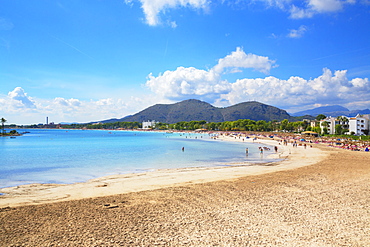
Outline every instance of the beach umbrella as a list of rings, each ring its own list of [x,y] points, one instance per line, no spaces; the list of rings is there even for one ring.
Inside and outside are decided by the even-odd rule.
[[[311,131],[303,131],[305,132],[301,132],[301,134],[306,135],[318,136],[318,133]]]

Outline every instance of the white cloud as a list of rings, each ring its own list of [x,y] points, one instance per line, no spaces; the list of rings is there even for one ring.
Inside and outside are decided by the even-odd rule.
[[[72,99],[74,98],[69,99],[65,99],[60,97],[58,97],[54,99],[53,104],[56,105],[71,107],[77,107],[81,105],[81,102],[77,99]]]
[[[292,5],[290,9],[290,17],[294,19],[296,19],[311,18],[314,14],[313,10],[307,9],[300,8],[294,5]]]
[[[171,21],[169,24],[169,26],[173,27],[171,28],[176,28],[177,27],[177,23],[175,21]]]
[[[291,38],[301,38],[307,30],[307,27],[303,25],[301,25],[298,29],[294,29],[290,30],[289,34],[287,36]]]
[[[112,105],[114,104],[114,100],[110,98],[106,99],[102,99],[97,101],[96,104],[99,105],[103,106],[108,105]]]
[[[320,76],[308,80],[297,76],[293,76],[286,80],[270,76],[263,78],[245,78],[230,82],[222,78],[222,74],[213,69],[207,71],[194,68],[179,67],[174,71],[167,71],[157,77],[149,75],[147,85],[154,93],[126,99],[109,98],[84,101],[78,99],[57,97],[53,99],[40,99],[28,96],[21,87],[17,87],[6,95],[0,96],[0,115],[10,123],[27,124],[44,122],[47,115],[50,122],[88,122],[114,118],[119,118],[136,113],[151,105],[159,103],[172,103],[176,101],[192,98],[204,100],[219,106],[226,106],[242,102],[254,100],[289,110],[300,110],[312,108],[315,104],[325,105],[338,104],[345,106],[351,109],[360,109],[369,108],[370,90],[370,82],[368,78],[358,78],[348,79],[346,70],[332,71],[325,68]]]
[[[143,11],[145,15],[146,23],[152,26],[160,25],[161,21],[159,16],[167,11],[165,10],[172,9],[182,7],[188,7],[196,9],[203,9],[203,10],[207,9],[209,4],[208,0],[139,0],[141,3]],[[177,26],[175,22],[169,22],[173,28]],[[126,0],[125,2],[130,5],[132,4],[132,0]]]
[[[294,19],[310,18],[317,14],[332,13],[338,12],[344,9],[345,5],[352,4],[356,4],[356,0],[307,0],[303,1],[287,0],[259,0],[259,2],[264,2],[269,7],[276,7],[284,11],[288,11],[290,13],[290,17]],[[359,1],[360,4],[367,4],[363,1]]]
[[[335,13],[340,11],[343,10],[346,4],[354,4],[357,2],[354,0],[308,0],[301,7],[297,7],[296,5],[292,4],[290,7],[290,17],[294,19],[310,18],[317,14],[331,13]]]
[[[291,77],[287,80],[279,79],[275,77],[271,77],[252,79],[239,79],[235,83],[231,83],[232,89],[229,93],[221,96],[221,98],[226,100],[230,103],[233,104],[245,101],[255,100],[288,109],[300,105],[312,105],[319,102],[323,104],[346,104],[352,101],[358,101],[358,99],[366,99],[370,98],[370,83],[368,78],[356,78],[349,81],[346,70],[332,72],[325,68],[322,75],[309,81],[299,77]]]
[[[137,112],[160,101],[157,97],[152,95],[142,98],[132,97],[126,100],[109,98],[97,100],[82,101],[78,99],[57,97],[53,99],[41,99],[28,96],[21,87],[17,87],[7,95],[0,96],[0,117],[3,117],[8,120],[8,123],[27,124],[41,123],[44,122],[46,117],[49,116],[49,121],[57,123],[62,122],[85,122],[98,121],[113,118],[120,118]]]
[[[308,80],[297,76],[293,76],[286,80],[281,79],[271,76],[263,78],[247,79],[239,79],[234,82],[230,82],[222,78],[228,68],[229,73],[240,68],[254,68],[264,72],[269,71],[273,66],[275,62],[266,57],[262,57],[251,54],[247,55],[239,47],[236,51],[225,57],[218,60],[218,64],[209,70],[203,70],[191,67],[188,68],[180,67],[173,71],[167,71],[156,77],[150,74],[146,84],[155,94],[163,98],[171,100],[180,100],[192,98],[204,100],[217,105],[227,105],[254,100],[280,107],[287,109],[292,109],[302,106],[310,106],[317,103],[324,104],[340,104],[345,105],[355,101],[360,106],[362,101],[358,99],[370,99],[370,83],[368,78],[360,78],[348,79],[346,70],[339,70],[333,72],[327,68],[323,69],[323,73],[316,78]]]
[[[290,18],[296,19],[311,18],[317,14],[334,13],[341,11],[349,4],[361,4],[368,5],[370,0],[363,0],[359,1],[353,0],[307,0],[303,1],[291,0],[262,0],[244,1],[236,0],[234,1],[221,1],[222,4],[226,3],[233,6],[242,6],[260,2],[264,3],[268,8],[275,7],[290,14]],[[144,13],[146,23],[151,26],[156,26],[162,23],[161,16],[165,15],[170,9],[183,8],[190,8],[198,10],[208,10],[212,1],[206,0],[136,0],[141,3],[141,7]],[[165,23],[173,28],[177,27],[176,22],[167,19]],[[132,7],[134,0],[125,0],[124,2]]]
[[[291,0],[261,0],[267,3],[268,5],[268,6],[272,7],[273,6],[277,6],[279,8],[284,9],[286,4],[291,2]]]
[[[8,93],[8,97],[9,101],[8,102],[8,106],[16,108],[35,108],[35,105],[31,97],[27,96],[27,95],[21,87],[16,87],[14,90]]]
[[[230,91],[231,87],[230,83],[221,79],[222,74],[227,73],[234,73],[241,70],[239,68],[251,68],[266,73],[268,73],[273,66],[275,62],[266,57],[250,54],[246,54],[241,48],[237,48],[236,51],[225,57],[218,60],[218,64],[209,70],[202,70],[191,67],[187,68],[179,67],[174,71],[166,71],[162,74],[156,77],[151,74],[149,74],[146,86],[150,88],[156,94],[168,99],[179,100],[190,98],[194,98],[211,101],[215,100],[220,94],[224,94]],[[225,72],[228,68],[229,70]]]
[[[347,1],[335,0],[309,0],[308,3],[308,5],[311,9],[320,13],[329,12],[336,12],[342,9],[343,8],[343,4],[347,3]]]
[[[220,75],[211,70],[209,71],[201,70],[191,67],[187,68],[179,67],[174,71],[167,71],[155,78],[151,73],[148,77],[148,80],[146,84],[153,92],[162,97],[170,99],[179,100],[189,98],[199,98],[205,100],[213,97],[213,95],[228,92],[230,88],[228,83],[220,81]]]
[[[270,60],[268,57],[260,56],[253,54],[246,54],[241,48],[237,47],[236,51],[232,52],[230,55],[228,55],[224,58],[219,59],[218,63],[213,69],[216,73],[220,74],[226,68],[251,68],[259,71],[264,73],[268,73],[271,69],[272,68],[275,61]]]

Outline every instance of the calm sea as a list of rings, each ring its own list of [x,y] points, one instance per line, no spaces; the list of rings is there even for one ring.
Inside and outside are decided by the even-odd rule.
[[[115,174],[134,173],[150,171],[160,169],[213,166],[223,166],[241,162],[246,163],[272,161],[260,156],[257,144],[237,143],[214,140],[207,134],[171,133],[136,131],[75,130],[53,130],[31,129],[27,134],[14,138],[4,137],[0,139],[0,155],[1,159],[0,170],[0,188],[33,183],[56,183],[60,184],[82,182],[94,178]],[[249,147],[249,156],[245,154],[245,147]],[[265,152],[264,156],[269,155]]]

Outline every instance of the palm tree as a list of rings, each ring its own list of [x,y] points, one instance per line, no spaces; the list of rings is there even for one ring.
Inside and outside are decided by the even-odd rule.
[[[349,126],[348,125],[349,119],[347,117],[343,117],[342,119],[343,123],[343,127],[346,129],[348,129]]]
[[[343,116],[339,116],[338,115],[337,120],[341,126],[345,129],[348,129],[348,121],[349,121],[347,117]]]
[[[3,132],[2,130],[3,133],[1,134],[5,135],[5,130],[4,126],[5,122],[6,122],[8,121],[4,118],[1,118],[2,128]]]
[[[326,127],[329,127],[329,123],[325,121],[324,120],[321,124],[322,128],[323,126],[322,132],[323,134],[327,134],[328,128]]]

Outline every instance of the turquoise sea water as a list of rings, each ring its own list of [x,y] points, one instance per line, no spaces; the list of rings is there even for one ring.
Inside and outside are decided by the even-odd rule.
[[[4,137],[0,139],[0,155],[1,159],[0,170],[0,188],[35,183],[60,183],[58,184],[81,182],[94,178],[115,174],[151,171],[152,170],[190,167],[217,166],[231,165],[233,163],[265,162],[272,161],[260,156],[257,144],[238,143],[214,140],[207,134],[150,132],[140,131],[116,131],[94,130],[53,130],[31,129],[27,134],[14,138]],[[245,147],[249,147],[249,156],[245,155]],[[263,155],[268,156],[268,152]]]

